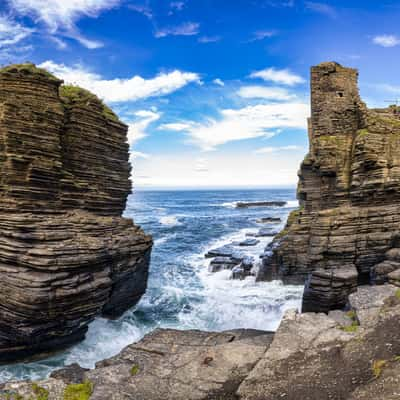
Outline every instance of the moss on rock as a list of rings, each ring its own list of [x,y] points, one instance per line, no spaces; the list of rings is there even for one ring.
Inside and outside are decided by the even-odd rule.
[[[63,400],[88,400],[92,394],[93,392],[93,384],[89,381],[85,381],[84,383],[78,384],[73,384],[67,385],[64,391],[64,393]]]

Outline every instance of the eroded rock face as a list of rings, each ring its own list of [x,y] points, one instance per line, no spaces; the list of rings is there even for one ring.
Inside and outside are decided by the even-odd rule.
[[[64,400],[69,390],[88,390],[91,400],[312,400],[347,400],[398,399],[399,391],[400,342],[398,333],[400,328],[400,301],[399,290],[396,286],[362,286],[350,296],[351,311],[346,313],[339,311],[328,313],[299,313],[294,310],[287,311],[276,334],[253,330],[235,330],[222,332],[180,331],[169,329],[159,329],[146,336],[142,340],[123,349],[121,353],[109,359],[99,362],[93,370],[84,369],[75,364],[52,373],[50,378],[36,382],[10,382],[0,385],[0,399],[9,400],[11,394],[35,398],[34,394],[41,388],[47,392],[49,400]]]
[[[287,282],[303,283],[309,274],[316,270],[357,269],[359,283],[369,283],[372,268],[385,259],[385,251],[397,246],[400,223],[400,114],[398,108],[368,110],[360,98],[357,86],[358,71],[329,62],[311,68],[311,117],[309,121],[309,135],[310,149],[301,165],[299,173],[298,196],[301,208],[290,215],[287,226],[276,241],[272,257],[265,260],[261,276],[280,278]]]
[[[127,127],[91,93],[75,87],[60,87],[62,82],[46,72],[28,64],[0,69],[0,361],[5,361],[64,346],[83,338],[88,324],[96,315],[117,316],[136,303],[146,289],[148,269],[152,240],[132,220],[121,217],[131,186],[129,178],[130,168],[128,161]]]

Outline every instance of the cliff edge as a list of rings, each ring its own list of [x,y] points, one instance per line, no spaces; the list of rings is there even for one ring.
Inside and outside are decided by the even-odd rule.
[[[138,302],[146,288],[152,239],[130,220],[121,217],[131,188],[126,125],[120,122],[117,116],[94,95],[83,89],[71,86],[61,86],[62,81],[32,64],[10,65],[0,71],[0,361],[7,361],[63,347],[84,338],[89,323],[97,316],[116,317]]]
[[[309,121],[309,150],[300,167],[297,195],[301,207],[289,216],[287,225],[272,245],[272,254],[265,258],[258,279],[282,278],[285,282],[302,283],[306,281],[306,286],[303,303],[303,311],[327,311],[345,306],[348,296],[359,284],[384,283],[389,279],[387,275],[400,268],[400,250],[396,250],[400,243],[400,108],[393,106],[386,109],[368,109],[360,98],[357,84],[358,70],[344,67],[334,62],[326,62],[311,68],[311,117]]]

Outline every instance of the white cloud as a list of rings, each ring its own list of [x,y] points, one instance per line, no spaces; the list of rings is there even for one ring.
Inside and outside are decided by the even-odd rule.
[[[199,44],[200,43],[213,43],[217,42],[221,40],[221,36],[203,36],[198,39]]]
[[[297,97],[293,94],[289,93],[286,89],[278,87],[251,86],[242,86],[237,93],[240,97],[247,98],[260,98],[272,100],[289,100]]]
[[[223,81],[219,78],[217,78],[213,80],[213,83],[220,86],[224,86],[225,85]]]
[[[128,123],[128,142],[130,146],[134,145],[138,141],[148,136],[146,130],[150,124],[158,120],[161,116],[161,114],[157,112],[148,110],[140,110],[133,113],[136,118],[133,122]],[[136,152],[136,156],[141,153]]]
[[[195,163],[194,170],[197,172],[208,172],[209,170],[207,162],[207,159],[203,158],[198,158]]]
[[[163,130],[180,131],[184,131],[190,129],[191,125],[192,124],[186,123],[165,123],[167,124],[163,124],[158,127],[159,130]]]
[[[293,151],[302,150],[304,149],[300,146],[294,145],[288,145],[286,146],[275,146],[277,147],[269,146],[260,148],[255,151],[256,154],[266,154],[279,152],[288,151]]]
[[[264,137],[269,138],[275,135],[275,130],[281,128],[293,128],[306,129],[306,120],[309,113],[309,105],[301,103],[291,103],[270,104],[260,104],[239,109],[226,109],[220,111],[221,118],[219,120],[211,119],[204,123],[187,122],[188,127],[184,129],[180,126],[176,129],[171,129],[185,132],[189,138],[189,142],[198,146],[205,151],[215,150],[215,148],[229,142],[260,137]]]
[[[281,69],[281,70],[272,67],[262,70],[253,72],[250,76],[252,78],[260,78],[266,81],[271,81],[280,84],[291,86],[305,82],[305,80],[300,76],[293,73],[288,69]]]
[[[137,75],[130,78],[123,79],[117,78],[108,80],[104,79],[99,75],[90,71],[84,67],[77,65],[70,67],[63,64],[57,64],[52,61],[46,61],[38,66],[48,70],[63,80],[68,84],[73,84],[81,86],[91,91],[107,102],[114,102],[133,101],[150,97],[167,95],[175,91],[192,82],[200,82],[199,74],[193,73],[176,70],[168,73],[161,73],[150,79],[145,79]]]
[[[337,17],[337,13],[334,7],[331,6],[327,4],[318,2],[310,1],[306,1],[305,4],[306,8],[310,10],[318,13],[323,14],[332,18],[336,18]]]
[[[162,38],[170,35],[175,36],[191,36],[196,35],[200,32],[199,31],[200,24],[195,22],[185,22],[180,25],[162,28],[156,30],[154,34],[155,38]]]
[[[13,46],[24,40],[34,32],[34,29],[27,28],[12,20],[8,17],[4,15],[0,15],[0,49],[8,47]]]
[[[9,5],[13,11],[21,15],[31,17],[32,19],[41,21],[47,26],[51,34],[59,33],[67,37],[73,38],[78,41],[83,45],[91,49],[99,47],[103,44],[83,37],[78,31],[74,22],[83,17],[96,17],[103,11],[112,9],[120,4],[120,0],[8,0]]]
[[[394,35],[387,35],[383,34],[385,35],[379,35],[372,38],[373,43],[384,47],[392,47],[396,46],[400,44],[400,38]]]

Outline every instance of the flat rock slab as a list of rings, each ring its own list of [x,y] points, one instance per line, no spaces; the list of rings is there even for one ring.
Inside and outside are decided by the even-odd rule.
[[[219,333],[195,331],[181,331],[166,329],[159,329],[146,336],[139,342],[129,346],[116,356],[98,363],[95,370],[83,371],[85,381],[89,381],[94,388],[90,400],[183,400],[234,399],[238,386],[269,347],[274,333],[254,330],[235,330]],[[66,386],[70,383],[61,369],[52,378],[39,382],[40,386],[51,390],[49,400],[61,400]],[[16,393],[30,393],[31,383],[27,382],[5,384],[2,389],[4,393],[12,390]],[[75,371],[73,376],[80,376]]]

